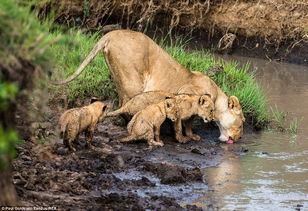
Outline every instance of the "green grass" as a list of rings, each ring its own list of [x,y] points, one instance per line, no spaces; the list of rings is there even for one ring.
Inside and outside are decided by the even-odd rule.
[[[90,36],[86,36],[73,30],[70,30],[64,34],[59,31],[54,32],[49,36],[61,36],[61,40],[50,47],[53,53],[54,59],[54,69],[53,73],[56,77],[55,80],[63,79],[74,73],[81,63],[89,53],[99,38],[97,33]],[[100,54],[92,61],[91,65],[88,65],[81,75],[78,78],[64,86],[53,87],[52,90],[58,93],[64,91],[68,98],[69,103],[76,101],[78,98],[83,99],[90,96],[107,96],[115,99],[116,94],[114,87],[110,79],[110,75],[102,54]]]
[[[270,107],[271,114],[272,120],[272,124],[274,124],[274,128],[275,127],[280,130],[283,131],[285,130],[285,123],[287,114],[279,110],[279,109],[276,104],[275,107]]]
[[[12,57],[17,58],[23,58],[23,59],[41,66],[44,71],[50,70],[49,62],[49,58],[52,57],[51,52],[49,46],[57,40],[53,37],[48,36],[49,34],[49,28],[50,24],[46,23],[42,25],[37,19],[35,13],[30,13],[28,9],[17,5],[17,1],[11,0],[2,0],[0,6],[0,57],[3,63],[9,64],[13,61]]]
[[[293,134],[295,135],[296,133],[297,135],[298,129],[299,120],[296,118],[292,119],[290,122],[289,131]]]

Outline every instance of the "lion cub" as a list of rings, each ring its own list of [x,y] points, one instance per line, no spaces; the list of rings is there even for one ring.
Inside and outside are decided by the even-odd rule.
[[[197,115],[202,118],[205,122],[213,120],[214,114],[214,104],[212,100],[210,95],[206,94],[201,96],[197,95],[180,94],[175,97],[178,111],[178,118],[175,123],[174,127],[176,135],[176,138],[179,142],[184,143],[191,139],[198,141],[200,138],[199,136],[192,133],[192,123],[193,119],[192,116]],[[185,129],[186,136],[183,136],[182,131],[182,121],[183,121]]]
[[[129,123],[127,127],[128,131],[130,135],[127,137],[120,140],[122,142],[128,142],[134,140],[138,140],[143,139],[147,140],[148,144],[151,146],[163,146],[164,144],[160,139],[160,127],[167,117],[173,121],[177,120],[177,108],[175,99],[167,99],[162,102],[155,104],[150,105],[135,114]]]
[[[120,115],[121,114],[128,114],[133,116],[134,115],[138,112],[150,105],[158,103],[163,101],[167,98],[175,97],[175,95],[167,92],[161,91],[148,91],[150,92],[145,92],[137,95],[135,96],[119,109],[112,112],[107,113],[107,117]]]
[[[92,143],[93,135],[96,128],[97,123],[101,121],[105,118],[107,110],[108,110],[108,106],[101,102],[96,99],[91,99],[90,105],[79,108],[70,109],[64,112],[61,116],[59,121],[60,131],[61,138],[62,138],[65,145],[67,145],[70,150],[75,151],[77,150],[72,146],[72,143],[81,132],[85,131],[86,140],[88,148],[91,149],[93,148]]]

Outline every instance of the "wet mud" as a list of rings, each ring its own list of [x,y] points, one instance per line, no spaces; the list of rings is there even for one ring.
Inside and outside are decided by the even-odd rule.
[[[74,143],[77,148],[77,152],[71,152],[66,149],[60,140],[43,150],[38,148],[36,143],[28,141],[18,148],[18,157],[13,163],[13,179],[21,204],[28,206],[55,206],[62,210],[104,210],[108,209],[115,210],[202,210],[194,205],[188,205],[200,195],[191,193],[196,189],[207,189],[207,184],[202,168],[217,165],[223,158],[225,153],[223,148],[215,140],[218,129],[206,129],[197,132],[202,136],[202,141],[198,142],[192,141],[186,144],[180,144],[173,139],[170,133],[162,131],[162,139],[165,143],[164,147],[149,149],[146,142],[140,141],[124,144],[117,141],[127,135],[126,128],[114,124],[112,120],[108,119],[99,125],[93,140],[94,150],[87,150],[84,135],[80,135],[79,140]]]

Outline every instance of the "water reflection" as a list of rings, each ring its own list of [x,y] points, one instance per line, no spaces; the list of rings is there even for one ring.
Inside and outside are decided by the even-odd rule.
[[[224,197],[230,195],[238,195],[241,191],[239,183],[240,183],[240,175],[242,168],[239,157],[240,156],[232,152],[232,148],[236,145],[224,145],[224,149],[227,156],[218,166],[212,167],[205,169],[205,178],[208,183],[209,191],[213,193],[208,195],[211,197],[207,200],[220,207],[225,206],[225,201]],[[205,199],[199,198],[200,201]]]

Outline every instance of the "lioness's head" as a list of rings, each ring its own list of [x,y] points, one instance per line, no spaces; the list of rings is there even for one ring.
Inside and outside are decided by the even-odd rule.
[[[214,114],[214,104],[212,100],[210,95],[206,94],[208,95],[203,95],[199,98],[198,105],[199,105],[198,112],[198,116],[202,117],[205,123],[206,122],[213,120]]]
[[[171,98],[172,99],[167,99],[164,101],[165,111],[166,109],[166,114],[167,118],[168,118],[173,121],[176,121],[177,117],[177,108],[175,99]]]
[[[240,138],[243,134],[243,124],[245,120],[240,103],[237,97],[231,95],[228,99],[228,105],[227,109],[223,109],[223,111],[220,110],[222,109],[217,109],[217,106],[220,106],[219,103],[216,106],[215,118],[218,122],[217,123],[220,129],[221,134],[219,138],[219,140],[225,142],[229,140],[234,141]]]

